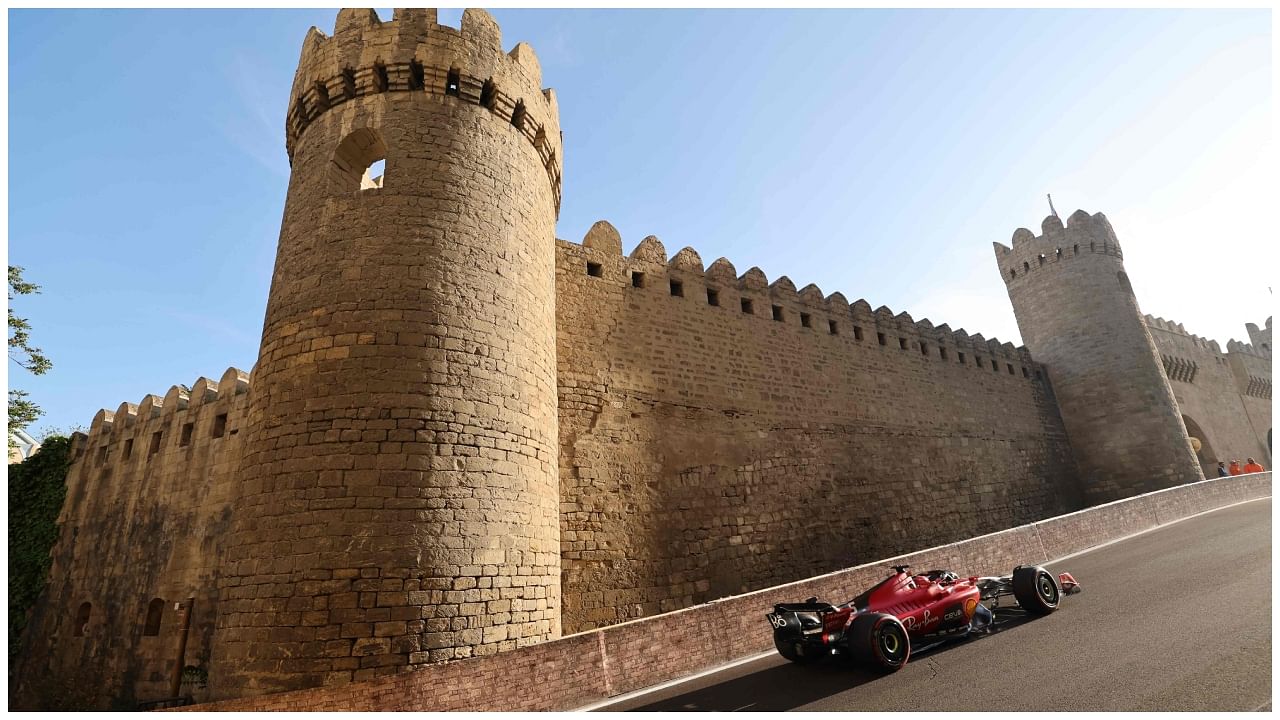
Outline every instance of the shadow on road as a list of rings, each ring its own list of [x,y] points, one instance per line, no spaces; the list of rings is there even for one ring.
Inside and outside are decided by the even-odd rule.
[[[632,709],[636,711],[736,711],[759,712],[790,710],[879,679],[884,676],[859,668],[847,659],[838,657],[804,666],[791,663],[775,666]],[[999,608],[991,634],[1007,631],[1035,619],[1018,608]],[[977,635],[966,639],[942,644],[917,653],[913,652],[909,663],[920,662],[928,658],[942,656],[949,649],[980,640],[986,635]]]

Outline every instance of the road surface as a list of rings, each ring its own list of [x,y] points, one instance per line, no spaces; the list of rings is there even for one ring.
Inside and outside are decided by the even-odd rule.
[[[997,633],[916,654],[900,672],[876,677],[836,659],[818,666],[797,666],[773,655],[595,709],[661,711],[927,711],[931,710],[1070,711],[1191,711],[1271,709],[1271,500],[1263,499],[1206,514],[1052,564],[1050,569],[1071,571],[1085,591],[1065,598],[1058,612],[1035,620],[1010,611]],[[760,632],[770,632],[762,616]]]

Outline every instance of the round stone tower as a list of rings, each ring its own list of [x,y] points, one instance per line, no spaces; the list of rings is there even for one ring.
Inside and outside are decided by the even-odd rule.
[[[539,63],[527,44],[503,54],[499,27],[485,11],[466,10],[460,30],[436,24],[435,10],[396,10],[392,21],[380,22],[373,10],[341,10],[332,38],[312,28],[305,39],[286,115],[286,145],[292,169],[257,365],[220,592],[210,681],[218,698],[361,680],[421,663],[488,654],[556,637],[560,634],[554,232],[560,198],[561,138],[555,94],[542,88]]]
[[[995,254],[1011,300],[1024,342],[1034,357],[1046,367],[1077,462],[1085,499],[1091,505],[1203,479],[1155,345],[1149,335],[1122,260],[1122,251],[1109,221],[1100,213],[1091,216],[1078,209],[1064,227],[1057,215],[1045,218],[1039,238],[1023,227],[1013,233],[1011,248],[995,242]]]

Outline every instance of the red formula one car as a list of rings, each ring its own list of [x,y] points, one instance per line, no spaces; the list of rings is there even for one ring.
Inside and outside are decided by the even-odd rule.
[[[779,653],[792,662],[802,662],[830,655],[848,655],[873,670],[893,672],[906,663],[915,644],[917,652],[942,642],[989,630],[1001,597],[1013,596],[1021,608],[1032,615],[1044,615],[1056,610],[1063,595],[1079,592],[1081,587],[1069,573],[1053,574],[1039,566],[1018,566],[1010,576],[961,578],[951,571],[934,570],[922,575],[913,575],[907,566],[893,566],[893,575],[844,604],[833,605],[810,598],[803,603],[779,604],[766,616],[773,627],[774,643]]]

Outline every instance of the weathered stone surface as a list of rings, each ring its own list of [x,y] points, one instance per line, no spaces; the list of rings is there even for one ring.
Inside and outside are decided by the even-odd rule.
[[[1188,440],[1187,425],[1212,425],[1212,435],[1246,455],[1267,455],[1258,432],[1247,427],[1250,402],[1243,403],[1227,371],[1198,377],[1211,396],[1182,410],[1174,390],[1195,380],[1191,364],[1174,351],[1166,367],[1152,335],[1164,336],[1163,345],[1175,342],[1167,330],[1149,332],[1124,267],[1121,246],[1107,218],[1077,210],[1065,226],[1054,216],[1045,219],[1043,237],[1016,237],[1013,249],[998,247],[995,253],[1024,339],[1031,352],[1047,369],[1079,469],[1081,489],[1090,505],[1202,479],[1201,463]],[[1204,357],[1206,366],[1223,366],[1225,359]],[[1212,451],[1201,448],[1210,474],[1217,463],[1207,464]],[[1200,394],[1183,392],[1184,400]],[[1192,421],[1187,411],[1204,419]]]
[[[436,25],[434,11],[400,10],[388,23],[364,10],[341,12],[334,35],[308,33],[289,103],[285,141],[293,166],[258,364],[251,375],[239,370],[97,413],[88,436],[78,436],[48,589],[32,615],[13,702],[29,706],[53,677],[91,689],[99,706],[167,696],[178,631],[174,601],[196,599],[184,664],[201,669],[182,690],[202,701],[308,687],[338,688],[431,663],[464,659],[491,668],[488,657],[555,638],[1057,515],[1096,502],[1199,478],[1184,423],[1201,442],[1200,463],[1251,456],[1270,465],[1270,321],[1225,353],[1175,324],[1141,315],[1123,280],[1119,245],[1104,218],[1081,213],[1043,223],[1043,238],[1021,229],[995,252],[1030,351],[995,340],[834,293],[718,260],[707,266],[693,247],[668,255],[652,235],[624,256],[622,237],[607,221],[595,224],[581,245],[555,240],[562,153],[555,93],[541,88],[541,66],[526,44],[504,55],[498,25],[483,11],[466,11],[460,30]],[[506,687],[497,669],[480,689],[449,681],[456,708]],[[605,650],[571,637],[539,661],[570,668],[570,654]],[[558,677],[528,693],[545,706],[578,679]],[[655,630],[630,624],[619,629],[640,655]],[[1115,522],[1070,528],[1069,544]],[[381,178],[364,170],[385,158]]]
[[[555,110],[522,63],[501,54],[497,27],[484,11],[468,11],[460,31],[426,22],[406,28],[361,11],[340,18],[334,38],[319,40],[299,68],[294,104],[319,80],[331,87],[326,105],[290,127],[289,145],[293,169],[238,474],[246,489],[239,495],[220,580],[225,589],[272,586],[276,595],[326,597],[324,589],[305,580],[309,573],[361,569],[356,607],[329,609],[329,619],[366,669],[409,664],[408,651],[392,652],[392,638],[406,635],[406,621],[449,607],[467,630],[427,636],[430,649],[496,645],[509,635],[541,641],[559,635],[559,493],[556,460],[554,229],[558,196],[555,164],[560,145]],[[281,659],[266,672],[240,662],[263,654],[261,629],[292,625],[293,617],[266,608],[220,605],[210,681],[218,696],[299,687],[320,670],[329,678],[340,669],[296,640],[270,641]],[[541,604],[519,618],[498,619],[472,594],[485,565],[523,580],[511,597]],[[405,580],[445,579],[463,593],[426,598],[405,589]],[[385,160],[385,175],[359,184],[359,175],[375,160]],[[383,76],[399,65],[408,68],[409,83],[392,87]],[[354,68],[354,83],[341,81],[346,68]]]

